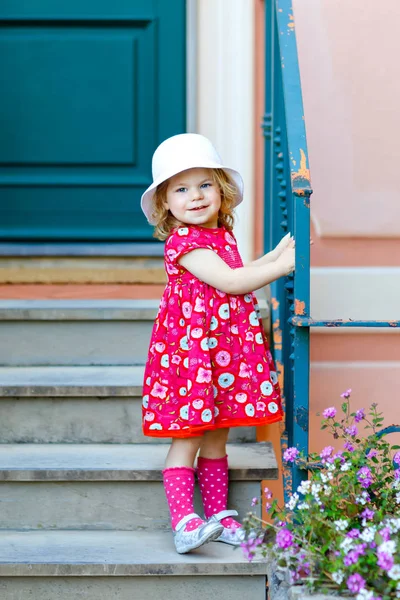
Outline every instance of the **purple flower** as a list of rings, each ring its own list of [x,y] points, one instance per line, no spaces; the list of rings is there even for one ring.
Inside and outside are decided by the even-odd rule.
[[[356,563],[361,555],[364,555],[367,546],[364,542],[364,544],[360,544],[350,551],[348,553],[345,557],[343,561],[346,567]]]
[[[363,512],[362,511],[361,516],[367,520],[372,520],[374,516],[375,512],[374,511],[367,508],[365,508]]]
[[[332,407],[329,407],[324,410],[322,414],[324,418],[333,418],[335,417],[337,412],[336,408]]]
[[[393,459],[394,463],[398,464],[399,466],[400,464],[400,451],[399,451],[394,455]]]
[[[270,499],[272,498],[272,494],[269,488],[267,487],[265,487],[264,490],[264,494],[266,498],[266,499]]]
[[[362,408],[357,411],[356,412],[355,417],[354,419],[357,424],[365,418],[365,409]]]
[[[363,488],[367,488],[371,485],[372,481],[372,474],[369,468],[367,467],[362,467],[358,472],[357,474],[357,478]]]
[[[360,533],[361,532],[357,529],[353,528],[346,534],[346,537],[348,537],[352,539],[356,539],[359,537]]]
[[[354,550],[352,550],[348,552],[348,553],[344,558],[343,562],[345,566],[349,566],[356,563],[357,562],[359,557],[358,553]]]
[[[323,459],[330,457],[334,449],[332,446],[328,446],[324,448],[323,449],[320,454],[320,457]]]
[[[283,460],[287,462],[293,462],[297,458],[299,454],[299,450],[297,448],[291,447],[287,448],[283,454]]]
[[[377,563],[380,568],[386,571],[388,571],[392,568],[394,564],[394,560],[392,556],[388,553],[384,552],[379,552],[379,549],[378,551],[378,558]]]
[[[400,480],[400,469],[396,469],[394,472],[394,476],[395,480]]]
[[[349,390],[345,390],[347,391],[343,393],[341,395],[342,398],[348,399],[350,396],[352,392],[352,389],[347,389]]]
[[[290,530],[284,529],[282,529],[277,533],[276,538],[276,542],[279,548],[285,549],[291,547],[293,544],[293,535]]]
[[[246,539],[245,541],[241,543],[241,547],[245,556],[246,559],[250,562],[253,560],[255,553],[257,547],[262,544],[262,536],[258,537],[254,537]]]
[[[258,498],[256,497],[254,497],[251,502],[251,506],[256,506],[258,503]]]
[[[378,454],[379,453],[375,450],[370,450],[366,456],[368,457],[366,458],[373,458],[377,456]]]
[[[349,590],[354,593],[359,593],[359,591],[365,587],[365,581],[361,575],[357,573],[355,573],[348,578],[346,583]]]
[[[272,505],[268,502],[265,504],[265,508],[267,512],[268,511],[270,510]]]
[[[334,462],[334,460],[339,459],[341,464],[342,464],[347,461],[346,460],[343,456],[343,451],[339,450],[341,451],[339,451],[333,455],[332,459],[327,462]]]
[[[353,437],[357,435],[358,434],[358,430],[356,426],[354,425],[351,426],[346,428],[345,427],[345,432],[349,435]]]
[[[344,444],[344,448],[350,452],[353,452],[354,450],[354,446],[348,441],[347,440]]]
[[[390,537],[391,533],[389,527],[384,527],[383,529],[379,531],[379,533],[385,542],[390,540]]]

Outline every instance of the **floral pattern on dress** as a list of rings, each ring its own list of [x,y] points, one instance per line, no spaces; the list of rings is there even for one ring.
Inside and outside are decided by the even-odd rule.
[[[217,428],[266,424],[282,420],[283,416],[278,378],[260,318],[260,314],[254,294],[231,295],[214,288],[196,278],[177,262],[183,255],[195,249],[206,248],[216,252],[232,269],[243,266],[233,234],[224,228],[213,229],[197,226],[179,227],[171,233],[165,244],[165,266],[168,278],[152,333],[144,378],[143,399],[143,431],[145,435],[159,437],[191,437]]]

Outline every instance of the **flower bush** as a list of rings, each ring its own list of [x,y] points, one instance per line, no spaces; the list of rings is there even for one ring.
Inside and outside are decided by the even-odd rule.
[[[330,429],[339,451],[328,445],[319,454],[310,454],[307,461],[296,448],[288,448],[284,453],[284,460],[308,468],[309,476],[289,498],[284,507],[279,507],[276,500],[271,501],[271,493],[266,489],[267,507],[272,523],[263,522],[250,512],[245,521],[246,538],[242,545],[245,554],[250,561],[258,552],[273,561],[277,569],[289,574],[290,583],[305,583],[312,592],[333,592],[353,596],[358,600],[383,600],[400,597],[400,457],[399,446],[391,445],[385,436],[379,436],[378,432],[383,422],[382,414],[378,412],[376,403],[372,405],[368,413],[363,409],[351,413],[350,404],[351,389],[342,394],[342,418],[338,418],[336,409],[332,407],[323,410],[322,429]]]

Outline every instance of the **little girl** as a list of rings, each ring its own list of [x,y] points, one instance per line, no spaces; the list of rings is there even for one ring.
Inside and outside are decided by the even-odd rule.
[[[213,540],[239,546],[244,536],[243,527],[233,518],[238,512],[227,509],[228,483],[227,439],[230,427],[267,424],[282,420],[283,415],[277,375],[263,329],[253,291],[294,271],[294,241],[288,234],[273,251],[246,266],[242,262],[232,230],[234,209],[243,199],[243,180],[238,172],[224,165],[209,140],[198,134],[182,134],[167,139],[156,150],[153,157],[153,182],[143,195],[141,206],[150,224],[155,226],[155,237],[165,241],[165,263],[168,279],[152,334],[144,378],[143,403],[143,433],[148,436],[172,438],[163,473],[164,486],[169,507],[177,552],[185,553]],[[193,511],[194,461],[198,450],[197,475],[204,507],[205,520]]]

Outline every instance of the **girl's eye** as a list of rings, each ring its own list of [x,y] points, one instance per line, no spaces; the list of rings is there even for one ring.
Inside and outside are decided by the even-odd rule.
[[[185,192],[186,190],[186,188],[182,187],[180,188],[179,189],[178,187],[177,192]]]
[[[212,184],[208,182],[201,185],[203,186],[200,187],[211,187]]]

